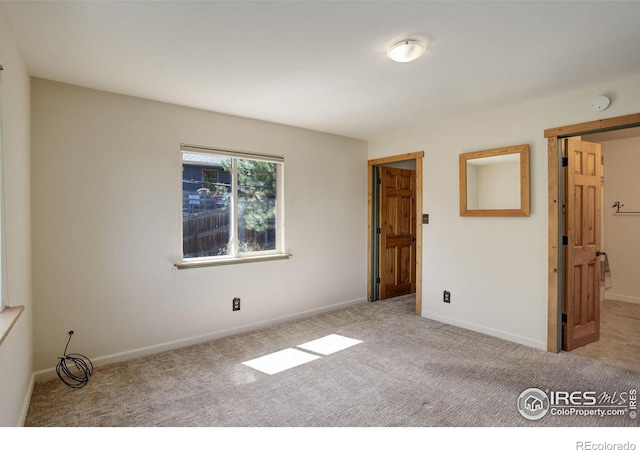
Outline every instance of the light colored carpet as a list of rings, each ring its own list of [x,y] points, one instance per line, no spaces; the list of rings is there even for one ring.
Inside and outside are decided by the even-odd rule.
[[[602,300],[600,314],[601,319],[600,340],[571,351],[572,353],[605,362],[609,364],[626,368],[640,373],[640,304],[631,303],[613,300]]]
[[[627,417],[561,417],[549,415],[535,422],[523,418],[516,409],[517,396],[526,388],[619,392],[640,388],[640,374],[568,353],[553,354],[422,318],[414,315],[414,299],[404,298],[361,305],[223,339],[98,368],[86,387],[73,391],[57,379],[36,383],[26,422],[26,426],[131,427],[420,427],[638,426],[640,422]],[[357,345],[274,375],[267,375],[240,363],[283,349],[296,346],[333,333],[363,341]]]

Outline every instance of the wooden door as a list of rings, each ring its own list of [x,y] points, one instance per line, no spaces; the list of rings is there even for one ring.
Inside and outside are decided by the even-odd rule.
[[[563,342],[563,350],[570,350],[598,340],[600,332],[600,260],[598,253],[601,240],[601,149],[599,144],[572,139],[564,140],[566,153],[565,192],[565,224],[566,246],[563,241],[564,259]]]
[[[379,298],[383,299],[416,292],[416,216],[415,199],[416,189],[415,185],[416,178],[414,170],[380,167],[379,173],[380,179],[380,207],[379,216],[380,220],[379,237],[380,247],[379,266]]]

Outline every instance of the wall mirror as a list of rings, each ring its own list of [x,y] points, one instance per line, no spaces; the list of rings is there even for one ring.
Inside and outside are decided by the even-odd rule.
[[[465,153],[459,155],[460,173],[460,216],[529,216],[530,210],[529,171],[529,145],[522,145]]]

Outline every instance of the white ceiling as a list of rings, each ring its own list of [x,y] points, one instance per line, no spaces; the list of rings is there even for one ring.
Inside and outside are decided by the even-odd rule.
[[[3,2],[32,76],[187,106],[275,122],[364,139],[417,124],[547,96],[640,73],[640,2],[528,1],[499,2],[365,1],[209,1]],[[386,47],[412,34],[427,35],[432,41],[426,55],[414,63],[396,64],[385,57]]]

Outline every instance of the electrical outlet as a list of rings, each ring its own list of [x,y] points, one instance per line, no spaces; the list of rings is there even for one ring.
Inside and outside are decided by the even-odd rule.
[[[240,309],[240,298],[237,297],[233,299],[232,306],[232,310],[235,311],[239,311]]]
[[[451,294],[449,291],[445,290],[443,293],[443,302],[448,303],[452,302],[451,301]]]

